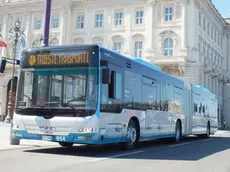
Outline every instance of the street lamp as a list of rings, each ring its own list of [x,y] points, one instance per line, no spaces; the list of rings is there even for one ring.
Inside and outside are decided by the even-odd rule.
[[[13,65],[11,81],[9,96],[8,111],[7,117],[6,117],[4,122],[7,123],[11,123],[11,128],[12,128],[13,110],[13,89],[14,83],[15,65],[16,60],[17,46],[18,42],[22,43],[24,40],[23,36],[25,35],[23,30],[21,30],[21,24],[18,18],[15,22],[15,23],[14,27],[9,30],[9,39],[14,39],[14,48],[13,57],[12,62],[13,60]],[[10,131],[10,144],[17,145],[18,145],[20,141],[18,140],[12,139],[11,134],[12,134]]]

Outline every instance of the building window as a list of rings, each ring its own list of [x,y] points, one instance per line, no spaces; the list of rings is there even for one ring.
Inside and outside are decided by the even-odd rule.
[[[218,34],[218,47],[220,44],[220,34]]]
[[[165,21],[172,21],[173,12],[173,8],[171,7],[169,8],[165,8]]]
[[[221,35],[221,39],[220,37],[221,40],[220,42],[221,44],[221,48],[223,48],[223,39]]]
[[[142,55],[143,43],[144,42],[139,41],[135,42],[135,57],[140,57],[141,59]]]
[[[76,28],[79,29],[85,28],[84,27],[84,16],[77,16],[77,24]]]
[[[114,51],[118,53],[121,53],[121,42],[118,42],[114,43]]]
[[[117,12],[116,15],[116,25],[122,25],[123,13],[121,12]]]
[[[173,40],[170,38],[168,38],[164,40],[164,55],[167,56],[173,56]]]
[[[203,55],[206,56],[206,48],[204,44],[203,47]]]
[[[74,44],[80,45],[84,44],[84,40],[80,38],[75,38],[77,39],[74,39],[73,43],[74,41]]]
[[[93,45],[94,44],[101,45],[103,44],[103,39],[100,37],[94,37],[92,40]]]
[[[217,40],[217,33],[215,29],[214,37],[215,43]]]
[[[208,21],[207,32],[209,36],[210,34],[210,23]]]
[[[34,29],[37,30],[41,29],[41,21],[40,17],[35,17],[34,24]]]
[[[59,17],[57,16],[52,16],[52,18],[51,22],[52,20],[51,24],[51,28],[58,28],[59,26]]]
[[[55,38],[51,40],[50,43],[52,45],[58,45],[59,44],[59,40],[56,38]]]
[[[213,40],[213,34],[214,32],[213,27],[211,27],[211,37]]]
[[[103,14],[96,14],[96,22],[95,26],[98,27],[102,27],[103,25]]]
[[[206,28],[206,19],[207,18],[203,17],[203,29],[205,32]]]
[[[136,24],[142,24],[143,22],[143,16],[144,12],[142,11],[136,11]]]
[[[199,12],[199,26],[201,26],[201,12]]]

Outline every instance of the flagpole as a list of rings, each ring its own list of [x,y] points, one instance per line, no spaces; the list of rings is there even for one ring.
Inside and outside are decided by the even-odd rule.
[[[48,46],[49,44],[49,35],[50,25],[50,21],[51,5],[51,0],[46,0],[45,16],[45,20],[44,33],[44,38],[43,40],[44,46]]]

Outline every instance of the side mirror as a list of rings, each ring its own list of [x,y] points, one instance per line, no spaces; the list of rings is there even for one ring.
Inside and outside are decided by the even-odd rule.
[[[102,72],[102,83],[105,84],[110,84],[111,82],[111,73],[110,69],[103,69]]]

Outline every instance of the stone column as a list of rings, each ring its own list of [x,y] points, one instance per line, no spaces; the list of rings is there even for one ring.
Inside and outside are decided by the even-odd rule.
[[[67,39],[68,39],[68,35],[67,37],[68,32],[71,32],[71,28],[70,30],[71,26],[70,28],[68,24],[67,26],[67,21],[71,21],[71,18],[68,19],[68,17],[67,19],[70,8],[68,7],[64,7],[61,9],[60,22],[60,44],[64,45],[68,42],[69,43]],[[69,22],[68,23],[69,25]]]
[[[154,16],[153,12],[156,6],[155,5],[156,2],[155,2],[151,0],[149,0],[147,4],[147,15],[145,19],[145,26],[146,24],[147,34],[145,36],[146,38],[145,39],[147,40],[145,48],[146,52],[145,56],[147,61],[149,61],[153,60],[154,53],[153,44],[153,33],[155,33],[154,31],[153,22],[157,20],[155,20],[155,14]]]
[[[183,50],[185,48],[187,48],[187,32],[188,34],[187,29],[187,23],[188,19],[187,14],[187,10],[188,0],[181,0],[182,5],[183,3],[182,12],[182,38],[183,36],[182,41],[182,46]]]
[[[85,42],[83,43],[87,44],[91,44],[92,42],[92,28],[93,28],[95,23],[94,19],[94,15],[95,15],[92,9],[94,9],[91,6],[89,7],[85,10],[85,19],[84,24],[85,22],[85,29],[86,33]]]
[[[103,44],[107,47],[111,49],[112,49],[112,47],[110,39],[111,35],[109,34],[111,30],[112,13],[112,9],[110,8],[106,8],[104,12],[104,29],[103,27],[104,31]]]
[[[133,17],[133,11],[131,6],[129,4],[126,8],[125,6],[125,10],[126,16],[124,20],[124,21],[126,24],[125,32],[126,38],[125,38],[127,42],[124,45],[124,49],[123,53],[126,55],[133,55],[132,52],[132,39],[131,30],[133,22],[133,20],[132,15]]]
[[[26,15],[26,30],[25,34],[26,36],[25,40],[28,48],[31,48],[32,46],[33,40],[29,39],[31,38],[32,22],[32,12],[27,12]]]
[[[4,14],[3,24],[3,28],[2,31],[3,35],[2,35],[6,41],[8,38],[8,32],[9,28],[8,30],[9,26],[9,21],[8,23],[9,19],[9,14],[5,13],[7,14]]]
[[[75,23],[75,21],[73,17],[72,19],[72,14],[71,7],[69,7],[67,11],[67,18],[69,18],[65,20],[67,20],[66,35],[66,44],[72,44],[72,28],[74,27],[72,27]]]
[[[147,15],[144,22],[145,22],[146,27],[147,31],[146,34],[147,32],[146,39],[147,39],[146,44],[146,48],[149,49],[147,50],[152,49],[153,32],[153,8],[155,5],[155,3],[151,1],[149,1],[147,5]]]

